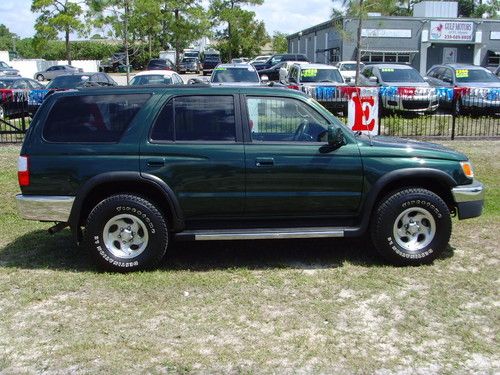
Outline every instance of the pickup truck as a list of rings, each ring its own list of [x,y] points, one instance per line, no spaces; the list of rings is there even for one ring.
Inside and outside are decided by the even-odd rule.
[[[400,265],[429,264],[445,250],[451,235],[452,214],[463,220],[481,215],[484,197],[483,185],[475,179],[472,164],[465,155],[436,144],[354,133],[316,101],[295,90],[258,87],[211,87],[204,84],[161,87],[90,88],[54,93],[47,98],[37,112],[26,135],[18,161],[18,177],[21,193],[16,197],[20,214],[26,219],[57,223],[49,230],[55,232],[69,226],[77,243],[82,243],[100,266],[112,271],[129,271],[154,267],[161,261],[173,241],[249,240],[272,239],[357,237],[367,234],[376,249],[390,262]]]

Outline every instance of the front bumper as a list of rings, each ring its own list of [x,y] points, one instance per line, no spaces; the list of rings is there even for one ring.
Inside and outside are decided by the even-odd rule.
[[[461,220],[481,216],[484,203],[484,186],[478,181],[474,180],[472,184],[468,185],[459,185],[452,189],[452,194],[458,209],[458,218]]]
[[[53,222],[68,222],[75,198],[71,196],[49,196],[27,195],[22,195],[20,194],[16,196],[18,211],[21,217],[25,219],[30,220]]]
[[[382,103],[383,107],[387,109],[408,112],[432,112],[437,110],[439,103],[437,95],[418,95],[411,97],[396,95],[394,96],[386,97],[382,96]]]

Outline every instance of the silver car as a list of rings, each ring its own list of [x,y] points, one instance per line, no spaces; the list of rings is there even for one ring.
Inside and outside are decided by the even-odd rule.
[[[13,68],[7,64],[3,61],[0,61],[0,76],[3,77],[9,77],[20,76],[19,71]]]
[[[413,67],[407,65],[380,63],[366,66],[362,71],[362,83],[366,85],[379,86],[379,92],[381,108],[392,111],[413,112],[424,112],[428,113],[436,111],[439,105],[438,95],[436,89],[430,85],[424,79]]]
[[[83,72],[83,69],[74,67],[70,65],[56,65],[50,67],[45,70],[35,73],[34,78],[39,81],[50,80],[54,79],[54,78],[62,75],[75,74],[73,73]]]
[[[474,110],[496,112],[500,112],[500,79],[491,72],[485,68],[478,66],[466,64],[447,64],[434,66],[428,71],[426,78],[430,84],[439,88],[438,90],[442,93],[439,98],[443,106],[450,108],[454,105],[453,111],[456,113],[462,113]]]
[[[246,64],[220,64],[213,70],[210,81],[211,85],[226,86],[240,85],[251,86],[258,86],[267,81],[266,77],[261,78],[254,66],[244,63]]]

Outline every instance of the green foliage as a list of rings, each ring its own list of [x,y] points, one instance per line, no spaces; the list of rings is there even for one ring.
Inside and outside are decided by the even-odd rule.
[[[210,4],[210,11],[213,21],[213,26],[218,27],[224,25],[227,27],[216,33],[219,48],[223,59],[229,60],[233,57],[246,56],[251,56],[260,53],[261,47],[270,41],[263,22],[255,19],[255,13],[241,8],[244,5],[261,5],[264,0],[212,0]]]
[[[4,25],[0,23],[0,50],[4,50],[11,51],[14,49],[14,40],[17,36],[13,33],[11,33],[9,29]]]
[[[284,33],[280,32],[275,32],[273,35],[272,40],[272,44],[273,50],[277,53],[282,53],[287,52],[288,48],[288,42],[286,36],[288,36]]]
[[[65,33],[65,50],[68,63],[71,61],[71,57],[70,34],[74,32],[82,32],[84,29],[84,24],[80,18],[82,14],[83,10],[80,4],[74,1],[68,0],[33,0],[31,8],[31,11],[39,14],[35,24],[35,29],[37,33],[34,41],[40,50],[44,49],[47,40],[56,39],[60,32]]]

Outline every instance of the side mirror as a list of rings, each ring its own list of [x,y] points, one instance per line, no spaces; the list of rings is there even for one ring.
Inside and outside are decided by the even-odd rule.
[[[378,83],[378,78],[374,76],[370,76],[369,79],[370,82],[374,83]]]
[[[344,135],[342,131],[339,127],[335,127],[330,125],[329,127],[328,125],[328,145],[333,148],[336,149],[344,145],[345,144],[345,140]]]
[[[263,83],[267,83],[269,82],[269,78],[268,76],[264,74],[264,75],[261,76],[261,82]]]

